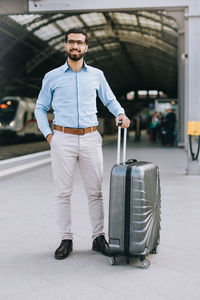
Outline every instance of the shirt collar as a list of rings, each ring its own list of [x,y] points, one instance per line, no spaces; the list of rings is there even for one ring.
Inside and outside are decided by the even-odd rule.
[[[68,64],[67,59],[65,63],[62,67],[63,72],[65,72],[70,69],[69,65]],[[83,68],[86,72],[88,70],[88,66],[85,62],[84,60],[83,64]]]

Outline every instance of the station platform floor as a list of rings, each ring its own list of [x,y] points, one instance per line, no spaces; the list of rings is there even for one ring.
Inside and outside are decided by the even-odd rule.
[[[78,167],[76,171],[72,200],[72,214],[74,238],[74,249],[72,254],[62,261],[54,260],[54,252],[60,243],[55,220],[53,192],[53,183],[50,164],[49,151],[43,152],[40,158],[39,154],[1,162],[0,169],[0,299],[9,300],[27,299],[40,300],[86,300],[111,299],[120,300],[125,299],[162,300],[195,300],[200,299],[200,261],[199,257],[200,241],[200,176],[186,176],[186,155],[183,149],[173,148],[165,148],[157,144],[151,145],[145,137],[141,143],[135,143],[130,136],[127,147],[127,158],[135,158],[139,160],[154,161],[160,169],[162,203],[161,238],[158,253],[147,256],[151,263],[148,269],[139,269],[137,259],[131,259],[129,266],[121,257],[117,265],[110,266],[107,257],[91,250],[92,242],[87,200]],[[105,203],[105,228],[107,234],[108,224],[109,189],[110,172],[112,167],[116,162],[116,141],[107,141],[103,145],[104,159],[104,179],[103,188]]]

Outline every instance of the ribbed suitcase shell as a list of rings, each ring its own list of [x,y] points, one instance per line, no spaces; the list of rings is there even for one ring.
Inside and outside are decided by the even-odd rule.
[[[128,256],[140,256],[144,257],[155,250],[159,242],[160,226],[160,181],[158,167],[152,163],[140,161],[136,162],[121,164],[116,164],[111,171],[110,190],[109,219],[109,244],[112,254],[118,254]],[[129,177],[127,182],[127,173]]]

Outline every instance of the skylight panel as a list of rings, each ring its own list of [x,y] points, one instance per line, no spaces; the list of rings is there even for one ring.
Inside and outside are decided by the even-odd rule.
[[[173,19],[168,17],[163,16],[163,20],[166,26],[167,25],[168,25],[174,28],[175,29],[177,29],[177,24],[176,20]]]
[[[153,45],[156,45],[158,43],[158,39],[154,36],[148,34],[144,34],[143,37],[143,38]]]
[[[114,43],[108,43],[104,45],[106,49],[110,49],[114,48],[119,47],[119,43],[112,42]]]
[[[140,24],[143,26],[144,26],[152,28],[159,30],[161,30],[162,26],[161,23],[154,21],[151,19],[143,17],[139,17]]]
[[[158,40],[157,47],[158,48],[162,51],[174,56],[176,56],[176,51],[177,51],[175,47],[161,40]]]
[[[32,14],[28,15],[24,14],[26,15],[10,15],[9,17],[18,23],[22,25],[27,24],[31,22],[35,19],[39,18],[41,16],[38,14]]]
[[[132,32],[128,31],[127,30],[127,35],[134,36],[138,37],[136,36],[141,37],[141,32],[135,31],[130,31]]]
[[[119,23],[122,24],[138,25],[137,21],[137,17],[135,15],[126,13],[116,12],[114,13],[112,13],[112,14]]]
[[[51,19],[56,19],[64,16],[64,14],[56,14],[52,16]]]
[[[72,27],[83,27],[83,23],[75,16],[71,16],[69,17],[68,17],[64,19],[56,21],[57,24],[65,31],[66,31]]]
[[[97,30],[99,31],[95,31],[94,34],[96,37],[100,37],[105,36],[107,35],[105,30]]]
[[[60,36],[60,37],[54,39],[48,42],[49,45],[52,46],[53,46],[59,43],[60,44],[61,42],[64,48],[64,36]]]
[[[95,13],[82,14],[80,15],[81,17],[88,26],[102,25],[107,23],[107,22],[103,14],[104,13],[99,13],[93,12]]]
[[[174,35],[172,36],[177,36],[177,32],[172,28],[167,26],[163,26],[163,30],[169,34]]]
[[[101,46],[100,45],[95,47],[89,48],[89,53],[97,51],[102,51],[103,50]]]
[[[46,23],[47,21],[47,19],[43,19],[39,21],[37,21],[29,25],[27,25],[27,29],[30,31],[31,31],[41,25]]]
[[[61,33],[59,29],[56,28],[53,24],[49,24],[49,25],[42,27],[38,30],[34,32],[34,36],[35,35],[41,39],[43,40],[47,40],[50,39],[50,38],[60,34]]]
[[[58,43],[60,44],[54,45],[54,48],[59,51],[64,51],[64,47],[63,42]]]
[[[126,39],[127,41],[130,37],[130,41],[132,38],[136,38],[140,39],[142,35],[140,32],[134,31],[122,30],[117,31],[119,32],[120,38],[124,36]]]
[[[156,38],[156,37],[148,35],[143,35],[143,36],[150,46],[154,47],[164,52],[168,53],[172,55],[175,55],[176,53],[176,48],[161,40]]]
[[[146,11],[142,11],[138,13],[141,14],[145,17],[147,17],[151,18],[160,22],[161,20],[161,16],[159,14],[152,12]]]
[[[141,46],[148,47],[149,47],[149,46],[146,40],[142,34],[141,33],[131,34],[127,34],[127,31],[121,30],[119,32],[119,37],[120,41],[121,41],[132,44],[137,44]]]

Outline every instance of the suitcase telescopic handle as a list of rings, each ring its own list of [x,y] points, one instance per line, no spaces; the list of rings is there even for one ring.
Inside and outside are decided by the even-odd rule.
[[[120,162],[120,156],[121,140],[121,128],[122,122],[120,122],[122,121],[118,122],[118,134],[117,149],[117,164],[121,163]],[[123,146],[123,154],[122,163],[125,164],[126,158],[126,149],[127,133],[127,128],[124,128]]]

